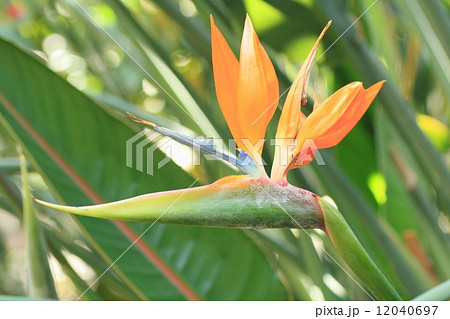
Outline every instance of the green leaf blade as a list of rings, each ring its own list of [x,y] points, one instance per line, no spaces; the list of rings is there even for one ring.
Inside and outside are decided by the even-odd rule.
[[[43,237],[37,218],[36,218],[28,180],[28,173],[26,167],[25,157],[20,153],[22,184],[23,223],[23,226],[25,235],[26,247],[27,281],[27,289],[29,298],[40,298],[57,299],[55,287],[50,267],[45,239]]]

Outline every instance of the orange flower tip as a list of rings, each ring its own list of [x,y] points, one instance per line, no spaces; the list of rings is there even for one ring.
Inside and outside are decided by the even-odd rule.
[[[355,81],[350,83],[345,86],[346,87],[350,89],[355,89],[363,87],[363,83],[359,81]]]
[[[255,31],[254,30],[253,24],[251,20],[249,15],[247,14],[246,13],[246,17],[244,25],[244,31],[245,29],[245,28],[249,28],[251,32],[252,30],[253,32],[251,33],[249,34],[251,34]]]
[[[365,93],[371,92],[375,94],[375,96],[379,92],[386,81],[385,79],[374,84],[365,90],[367,92]]]
[[[135,122],[142,123],[148,125],[152,127],[157,127],[157,125],[151,122],[138,117],[135,115],[129,112],[126,112],[129,117]]]
[[[329,20],[325,27],[324,28],[319,36],[318,41],[320,41],[323,37],[326,32],[330,26],[332,22],[332,20]]]

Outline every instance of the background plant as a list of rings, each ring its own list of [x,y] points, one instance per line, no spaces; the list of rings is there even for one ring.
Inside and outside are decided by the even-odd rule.
[[[348,82],[362,79],[367,86],[384,78],[388,81],[366,116],[339,146],[321,154],[327,166],[308,165],[290,174],[290,183],[322,195],[330,195],[369,254],[404,299],[410,299],[449,279],[449,223],[450,199],[448,110],[450,91],[448,1],[342,1],[177,1],[119,0],[77,1],[72,0],[0,1],[0,72],[0,295],[75,299],[86,291],[80,299],[150,299],[154,300],[217,299],[371,300],[368,296],[334,260],[346,267],[327,238],[321,231],[217,229],[156,225],[96,282],[96,280],[149,225],[69,216],[26,204],[26,188],[20,178],[17,144],[21,145],[28,162],[28,178],[33,194],[44,199],[78,205],[111,201],[156,191],[187,187],[199,177],[202,184],[234,172],[221,162],[202,160],[201,167],[193,167],[182,161],[183,154],[151,176],[125,166],[125,141],[141,129],[125,117],[126,111],[192,136],[202,135],[231,138],[213,92],[208,14],[213,16],[236,53],[246,11],[275,65],[282,92],[286,90],[323,26],[331,19],[333,24],[322,43],[313,71],[312,84],[321,100]],[[270,163],[273,150],[267,144],[263,155]],[[277,118],[268,126],[268,136],[274,136]],[[45,280],[41,281],[25,276],[26,270]],[[36,215],[36,223],[26,217]]]

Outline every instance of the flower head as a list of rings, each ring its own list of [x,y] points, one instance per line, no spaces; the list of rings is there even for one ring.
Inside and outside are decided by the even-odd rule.
[[[212,58],[217,97],[222,111],[237,145],[252,157],[258,165],[262,165],[260,159],[266,128],[276,109],[279,96],[277,78],[273,67],[253,28],[250,18],[247,15],[241,46],[239,63],[211,16]],[[275,154],[271,175],[272,179],[286,179],[287,170],[305,165],[313,160],[315,150],[334,146],[342,140],[359,121],[385,82],[381,81],[365,90],[361,82],[353,82],[338,90],[322,103],[318,103],[315,98],[314,109],[307,118],[300,109],[307,101],[307,88],[309,78],[319,44],[330,24],[331,20],[325,27],[306,59],[288,93],[278,125],[276,136],[276,145],[280,148]]]
[[[45,205],[80,215],[127,220],[223,227],[278,227],[324,228],[323,211],[316,195],[288,184],[285,178],[289,169],[305,165],[312,160],[316,149],[334,146],[355,126],[379,91],[384,80],[365,90],[361,82],[350,83],[333,94],[322,103],[318,103],[314,93],[314,110],[306,117],[300,108],[307,103],[308,80],[319,44],[330,24],[325,27],[305,61],[288,93],[278,125],[276,136],[280,147],[285,147],[286,153],[276,153],[270,178],[266,175],[261,158],[262,148],[267,127],[276,109],[279,96],[277,79],[274,67],[256,35],[249,17],[247,15],[241,45],[240,56],[238,61],[211,16],[212,58],[217,97],[226,121],[240,150],[239,157],[220,152],[214,148],[213,139],[202,137],[192,138],[131,115],[134,120],[148,125],[158,132],[184,144],[233,164],[244,172],[246,176],[227,176],[209,185],[182,190],[154,193],[106,204],[83,207],[69,207],[37,201]],[[274,198],[286,203],[285,207],[274,205]],[[170,213],[159,215],[165,207],[170,207]]]
[[[209,185],[149,194],[110,203],[80,207],[63,206],[36,200],[41,204],[60,210],[80,215],[131,221],[202,226],[268,228],[319,228],[326,232],[338,251],[353,271],[368,287],[373,296],[383,300],[402,300],[367,254],[342,216],[335,207],[311,192],[290,185],[285,179],[289,169],[302,166],[313,160],[316,149],[332,147],[340,142],[358,122],[382,87],[384,80],[365,90],[361,82],[350,83],[337,91],[320,104],[314,94],[314,108],[308,117],[300,109],[306,104],[308,81],[319,44],[330,24],[325,27],[306,59],[289,91],[279,121],[276,137],[281,153],[276,151],[271,174],[268,179],[260,159],[267,126],[276,109],[279,96],[277,78],[272,64],[258,38],[247,15],[238,61],[211,17],[212,57],[215,84],[218,101],[231,132],[241,150],[238,158],[232,155],[219,152],[214,148],[212,139],[202,137],[194,139],[133,116],[134,120],[151,126],[157,131],[183,144],[188,145],[233,164],[245,172],[245,176],[227,176]]]

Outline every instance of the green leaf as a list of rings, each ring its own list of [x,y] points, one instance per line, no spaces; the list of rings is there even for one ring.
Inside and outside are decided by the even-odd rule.
[[[27,291],[30,298],[43,298],[56,299],[57,296],[48,260],[47,247],[41,231],[39,223],[35,215],[28,179],[28,173],[26,167],[25,157],[20,153],[22,184],[23,225],[24,229],[26,246],[27,278]]]
[[[70,278],[71,281],[76,288],[79,294],[81,294],[86,291],[81,299],[82,300],[102,300],[99,295],[92,290],[88,289],[89,287],[84,280],[83,281],[69,263],[66,258],[61,252],[61,250],[53,250],[52,252],[55,257],[58,261],[61,268],[65,275]]]
[[[448,280],[431,289],[425,292],[413,299],[413,301],[442,301],[449,300],[450,298],[450,280]]]
[[[1,73],[11,75],[0,79],[0,121],[22,144],[29,160],[41,174],[60,200],[70,205],[83,205],[117,200],[145,193],[187,187],[192,183],[193,179],[172,162],[165,165],[152,177],[126,166],[126,141],[136,133],[125,119],[114,117],[108,110],[101,107],[50,71],[34,58],[6,41],[0,39],[0,50],[2,58]],[[198,299],[286,299],[286,293],[276,274],[259,248],[241,230],[211,229],[177,226],[153,225],[139,241],[138,239],[150,225],[142,223],[126,223],[118,221],[108,221],[87,217],[78,217],[77,220],[94,248],[111,264],[117,260],[111,269],[143,299],[169,300]],[[157,150],[154,155],[154,162],[159,163],[165,157]],[[129,248],[125,255],[117,258]]]
[[[20,190],[17,188],[8,175],[1,167],[0,169],[0,190],[5,198],[5,204],[10,208],[12,213],[16,214],[20,219],[22,216],[22,204]]]
[[[95,32],[99,33],[99,36],[116,43],[132,62],[136,69],[140,69],[140,73],[160,91],[167,104],[171,106],[177,117],[201,130],[201,132],[209,136],[219,136],[217,131],[205,114],[210,111],[209,105],[204,102],[200,101],[199,97],[194,95],[193,91],[172,65],[170,59],[167,57],[171,55],[160,44],[147,34],[128,9],[120,1],[114,0],[109,0],[110,5],[114,9],[118,19],[120,21],[119,26],[129,38],[128,40],[135,42],[136,47],[132,50],[123,48],[111,34],[107,34],[104,30],[98,28],[98,22],[76,4],[72,4],[78,15],[84,18],[86,24]],[[177,4],[168,4],[168,7],[176,9]],[[201,33],[205,34],[206,29],[202,29]],[[206,46],[207,52],[209,52],[209,46]],[[192,39],[199,37],[192,35]]]
[[[45,234],[48,242],[50,251],[58,261],[65,272],[76,272],[68,262],[62,251],[78,257],[84,262],[98,275],[103,273],[109,266],[89,245],[87,242],[82,242],[82,238],[78,238],[74,241],[73,236],[65,229],[60,232],[51,231],[51,229],[47,229]],[[94,291],[86,290],[89,286],[75,278],[79,274],[68,274],[76,288],[78,289],[80,295],[86,291],[80,300],[91,299],[96,299],[98,296],[105,300],[135,300],[140,298],[134,291],[113,272],[108,271],[95,283],[98,287]]]
[[[439,80],[448,95],[450,95],[450,76],[447,71],[450,67],[450,46],[447,39],[450,37],[450,20],[448,14],[443,7],[440,1],[433,0],[425,1],[410,0],[406,1],[402,0],[396,3],[408,17],[408,26],[412,26],[420,36],[430,55],[431,65],[434,72],[439,76]]]
[[[426,259],[433,258],[432,263],[434,271],[441,275],[442,279],[448,278],[449,272],[447,262],[450,257],[449,237],[444,233],[439,225],[439,212],[431,203],[432,194],[425,192],[416,173],[417,169],[413,169],[409,164],[413,161],[410,154],[388,122],[384,121],[384,111],[380,109],[376,113],[377,142],[377,152],[381,170],[384,174],[387,185],[387,200],[382,213],[401,237],[408,231],[413,231],[418,237],[425,251]],[[410,265],[418,269],[415,276],[423,282],[431,283],[423,269],[414,259]]]
[[[205,56],[208,56],[210,53],[210,38],[209,33],[205,27],[196,19],[186,17],[180,10],[180,5],[176,1],[170,0],[155,0],[156,5],[158,6],[180,26],[180,30],[184,35],[192,44],[196,50],[196,51]],[[112,2],[117,2],[117,0],[108,0]]]

